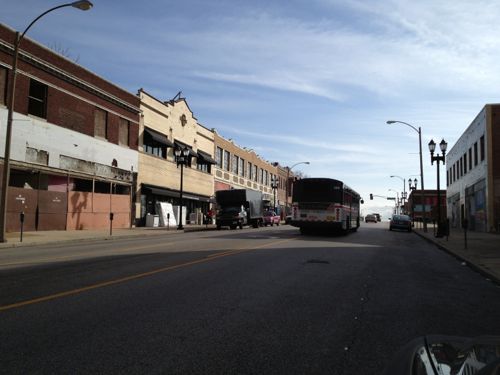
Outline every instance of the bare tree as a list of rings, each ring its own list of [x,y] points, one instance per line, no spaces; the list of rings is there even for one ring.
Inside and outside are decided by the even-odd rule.
[[[76,63],[80,62],[79,61],[80,56],[79,55],[75,58],[71,56],[70,49],[66,47],[64,47],[60,44],[56,42],[49,44],[49,48],[55,52],[61,55],[66,58],[71,60]]]

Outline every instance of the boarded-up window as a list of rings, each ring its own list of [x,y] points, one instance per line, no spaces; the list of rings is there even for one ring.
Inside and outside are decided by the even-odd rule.
[[[120,118],[119,127],[119,144],[122,145],[128,146],[129,144],[129,121],[124,119]]]
[[[101,109],[96,108],[94,112],[94,136],[102,138],[107,139],[107,112]]]
[[[6,100],[7,82],[7,69],[2,67],[0,67],[0,104],[6,104]]]
[[[38,150],[33,148],[27,147],[26,148],[26,162],[36,163],[39,164],[48,165],[48,152],[44,150]]]
[[[47,114],[46,112],[47,108],[47,95],[48,87],[44,84],[33,79],[31,79],[30,84],[28,100],[28,113],[37,117],[46,118]]]

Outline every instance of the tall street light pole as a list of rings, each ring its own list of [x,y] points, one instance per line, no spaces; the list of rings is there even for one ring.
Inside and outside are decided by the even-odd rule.
[[[436,160],[437,170],[437,200],[438,226],[437,230],[436,237],[443,237],[444,233],[443,232],[443,226],[441,214],[441,204],[440,183],[440,171],[439,164],[440,160],[445,165],[445,155],[447,147],[447,143],[446,143],[443,138],[439,145],[442,153],[441,157],[438,155],[434,156],[435,149],[436,145],[432,138],[428,145],[429,146],[429,150],[431,154],[431,166]]]
[[[183,170],[185,165],[188,165],[190,150],[187,148],[176,148],[174,152],[176,157],[177,166],[181,165],[180,184],[180,194],[179,217],[179,223],[177,229],[180,230],[184,230],[183,223]]]
[[[290,171],[296,166],[301,164],[305,164],[309,165],[311,163],[308,161],[303,161],[305,162],[300,162],[296,163],[290,167],[287,167],[287,172],[286,187],[285,185],[286,191],[286,200],[285,205],[286,209],[285,216],[290,214],[289,211],[289,202],[288,198],[289,194],[289,185]]]
[[[8,96],[7,100],[8,110],[4,156],[4,163],[2,179],[2,192],[0,202],[0,242],[6,242],[6,226],[7,206],[8,188],[10,173],[10,155],[12,132],[13,114],[14,110],[15,92],[15,87],[20,44],[28,30],[41,18],[52,11],[65,7],[73,7],[82,10],[89,10],[93,5],[90,1],[82,0],[64,4],[54,7],[44,12],[34,19],[22,33],[16,32],[14,43],[14,49]]]
[[[414,185],[412,185],[412,181],[410,177],[408,180],[408,185],[410,193],[410,194],[415,190],[417,189],[418,181],[416,178],[413,181]],[[414,202],[413,196],[412,199],[412,204],[410,208],[411,210],[411,212],[412,222],[414,218],[413,200]],[[413,224],[414,226],[414,223]]]
[[[416,127],[412,125],[402,121],[390,120],[385,123],[390,124],[399,123],[407,126],[411,128],[418,133],[419,137],[419,147],[420,165],[420,169],[421,191],[421,199],[422,213],[422,217],[424,232],[427,232],[426,211],[424,187],[423,167],[422,150],[421,127],[416,128]]]
[[[278,187],[277,177],[275,176],[273,176],[271,180],[271,188],[273,189],[274,197],[274,212],[276,213],[277,206],[276,205],[276,190]]]
[[[402,202],[403,210],[403,214],[404,212],[404,207],[406,196],[406,192],[405,188],[406,184],[405,183],[405,179],[403,177],[395,175],[392,175],[389,177],[394,178],[398,178],[402,180],[403,184],[403,190],[401,198]]]

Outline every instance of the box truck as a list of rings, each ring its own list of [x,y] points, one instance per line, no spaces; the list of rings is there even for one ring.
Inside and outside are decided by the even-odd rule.
[[[263,197],[261,192],[248,189],[233,189],[231,190],[222,190],[216,192],[216,201],[218,209],[216,217],[216,224],[218,230],[222,227],[227,226],[233,230],[237,227],[241,228],[246,225],[252,226],[256,228],[263,225]]]

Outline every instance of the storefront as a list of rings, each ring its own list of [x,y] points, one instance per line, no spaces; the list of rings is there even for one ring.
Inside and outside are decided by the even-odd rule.
[[[158,202],[166,202],[170,203],[174,206],[180,206],[180,192],[175,190],[144,184],[141,187],[141,221],[140,225],[145,225],[146,221],[146,216],[149,214],[154,215],[158,214],[156,206]],[[184,191],[183,194],[182,205],[186,208],[183,212],[186,218],[186,222],[192,221],[192,214],[196,214],[198,218],[200,214],[204,214],[208,213],[211,203],[213,199],[210,197],[194,194],[188,191]]]

